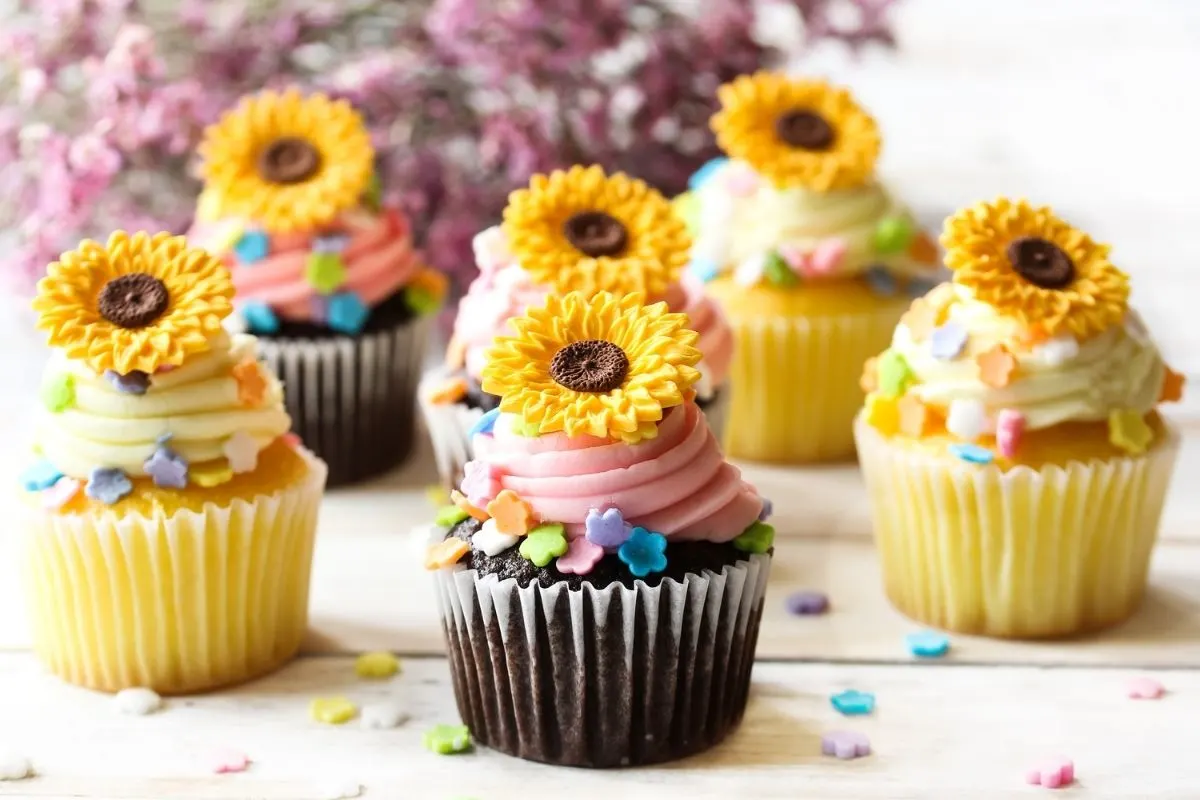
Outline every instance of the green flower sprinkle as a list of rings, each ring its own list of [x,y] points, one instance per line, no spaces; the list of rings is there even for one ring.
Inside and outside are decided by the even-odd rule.
[[[775,533],[773,526],[760,521],[755,521],[732,542],[735,548],[743,552],[758,554],[765,553],[772,547]]]
[[[562,526],[542,525],[530,532],[521,543],[519,550],[520,555],[540,567],[545,567],[553,558],[564,555],[567,551],[568,544],[563,532]]]
[[[766,257],[763,273],[767,280],[774,285],[786,288],[796,285],[799,281],[796,273],[791,270],[784,259],[777,252],[773,251]]]
[[[437,311],[441,305],[441,300],[426,289],[419,287],[409,286],[405,291],[405,301],[410,310],[419,315],[431,313]]]
[[[889,349],[882,354],[877,363],[878,392],[887,397],[898,397],[903,395],[908,386],[914,381],[914,376],[905,358],[899,353]]]
[[[470,732],[466,725],[456,725],[438,724],[423,734],[423,742],[425,747],[435,753],[445,755],[462,753],[470,750],[472,746]]]
[[[324,295],[332,294],[346,281],[346,271],[340,254],[336,252],[315,251],[308,256],[305,274],[307,282],[320,293]]]
[[[879,222],[874,232],[872,241],[875,251],[881,254],[888,255],[900,253],[906,250],[912,242],[915,232],[914,228],[910,221],[902,217],[887,217]]]
[[[438,526],[450,528],[465,520],[469,516],[468,512],[454,505],[440,507],[435,518],[435,522]]]
[[[73,376],[67,373],[58,373],[49,376],[44,380],[41,389],[41,399],[46,408],[53,413],[59,413],[75,405],[75,384]]]

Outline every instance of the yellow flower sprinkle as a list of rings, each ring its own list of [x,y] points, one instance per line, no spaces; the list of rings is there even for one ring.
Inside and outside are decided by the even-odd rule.
[[[335,697],[333,698],[317,698],[312,701],[310,707],[310,715],[314,721],[326,724],[337,725],[343,724],[353,719],[358,713],[358,706],[344,697]]]
[[[381,651],[361,654],[355,661],[355,672],[358,677],[366,679],[380,679],[392,677],[400,671],[400,663],[397,657],[389,652]]]

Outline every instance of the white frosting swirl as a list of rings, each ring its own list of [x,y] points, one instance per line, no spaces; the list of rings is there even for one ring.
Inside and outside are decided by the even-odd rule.
[[[226,441],[240,430],[251,436],[260,451],[290,428],[290,419],[284,408],[281,382],[263,366],[258,367],[267,385],[262,403],[250,408],[239,402],[239,386],[232,369],[239,363],[257,356],[257,341],[250,335],[221,336],[212,343],[212,348],[174,370],[153,375],[149,389],[143,396],[121,392],[107,379],[56,351],[46,369],[49,375],[69,374],[74,378],[74,405],[57,413],[42,408],[37,419],[37,437],[44,456],[63,474],[85,480],[96,467],[117,467],[132,477],[147,475],[143,463],[156,451],[160,437],[170,434],[169,448],[191,463],[223,458]]]
[[[1076,344],[1059,337],[1027,351],[1012,351],[1018,365],[1009,384],[998,388],[982,382],[975,359],[965,352],[952,360],[933,357],[929,337],[918,343],[907,325],[900,324],[893,335],[892,349],[903,357],[919,381],[907,391],[927,404],[947,408],[956,400],[981,401],[990,413],[1009,408],[1022,414],[1028,429],[1039,429],[1070,421],[1106,421],[1112,411],[1128,409],[1146,413],[1155,407],[1166,368],[1155,345],[1143,334],[1140,319],[1130,310],[1128,323]],[[998,313],[995,308],[975,299],[966,287],[954,285],[955,302],[950,306],[947,321],[961,324],[968,332],[972,352],[981,352],[998,343],[1012,342],[1019,337],[1020,325],[1016,320]]]

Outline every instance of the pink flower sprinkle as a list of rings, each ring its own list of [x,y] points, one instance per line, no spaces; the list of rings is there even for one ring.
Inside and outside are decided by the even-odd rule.
[[[585,575],[590,573],[604,554],[604,549],[583,537],[578,537],[569,541],[567,553],[557,559],[556,567],[560,572],[568,574]]]
[[[739,197],[746,197],[757,191],[761,183],[758,175],[748,168],[740,167],[733,167],[727,171],[724,180],[725,187],[730,194]]]
[[[843,262],[847,249],[847,243],[842,238],[830,238],[822,241],[813,251],[808,260],[808,268],[813,275],[829,275],[835,272]]]
[[[1063,757],[1058,757],[1034,769],[1029,770],[1026,775],[1026,782],[1031,785],[1039,785],[1046,788],[1055,789],[1066,787],[1073,783],[1075,778],[1074,765],[1070,759]]]
[[[996,440],[998,448],[1002,456],[1010,458],[1016,455],[1025,426],[1025,418],[1019,411],[1004,409],[999,412],[996,422]]]
[[[221,750],[216,753],[212,759],[213,773],[220,774],[238,773],[245,771],[251,763],[249,757],[243,753],[232,750]]]
[[[1165,693],[1165,689],[1162,683],[1150,677],[1138,677],[1129,681],[1127,685],[1127,696],[1132,699],[1159,699]]]
[[[60,508],[72,499],[78,492],[82,485],[81,481],[70,477],[62,477],[52,486],[42,491],[40,495],[44,509],[53,510]]]
[[[465,475],[461,485],[461,490],[471,504],[479,508],[483,508],[498,495],[502,488],[499,475],[489,463],[479,460],[474,460],[467,463],[464,468]]]

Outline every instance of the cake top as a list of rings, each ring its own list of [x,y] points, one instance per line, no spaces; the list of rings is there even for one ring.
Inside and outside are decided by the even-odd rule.
[[[701,540],[730,543],[747,552],[766,552],[773,532],[761,522],[765,503],[724,458],[693,398],[699,355],[684,315],[668,312],[665,302],[643,307],[643,296],[572,292],[562,297],[554,295],[513,322],[515,335],[498,338],[483,376],[484,389],[501,397],[500,407],[484,415],[473,431],[475,456],[451,508],[443,510],[440,522],[448,528],[471,516],[484,523],[469,543],[454,535],[432,546],[426,565],[435,569],[455,563],[474,548],[492,557],[519,545],[519,554],[543,568],[555,557],[558,573],[587,574],[606,553],[615,554],[637,578],[665,569],[667,541]]]
[[[619,295],[637,291],[652,299],[662,299],[669,286],[677,281],[687,262],[691,242],[685,226],[664,196],[643,182],[619,173],[608,176],[600,166],[574,166],[568,170],[533,176],[528,188],[513,191],[504,212],[502,228],[512,255],[536,283],[551,287],[559,293],[608,291]]]
[[[247,97],[207,129],[199,148],[206,201],[214,206],[208,213],[252,219],[269,233],[285,233],[316,228],[331,222],[338,214],[359,204],[364,195],[372,190],[374,151],[364,121],[346,100],[333,100],[322,94],[304,95],[294,87],[281,93],[266,91]]]
[[[676,199],[678,210],[689,223],[695,235],[690,271],[707,282],[725,275],[744,287],[798,288],[811,281],[861,279],[879,294],[891,295],[907,290],[925,291],[938,268],[936,244],[919,227],[910,212],[875,179],[875,165],[882,145],[876,123],[855,101],[849,91],[821,81],[763,72],[740,77],[718,89],[720,109],[710,123],[725,157],[709,162],[689,179],[689,192]]]
[[[866,420],[885,433],[918,437],[947,435],[963,443],[993,445],[1002,457],[1016,457],[1021,433],[1069,423],[1108,422],[1111,444],[1133,454],[1144,451],[1155,438],[1148,416],[1159,402],[1180,399],[1183,377],[1166,367],[1137,314],[1128,308],[1129,280],[1109,259],[1110,249],[1055,215],[1051,209],[1001,197],[963,209],[946,220],[941,241],[954,279],[913,302],[894,334],[892,346],[865,368]],[[979,458],[989,462],[993,453],[971,450]]]
[[[721,108],[710,122],[720,148],[732,158],[746,162],[759,174],[768,178],[779,189],[800,187],[819,193],[859,187],[871,182],[882,142],[874,119],[861,108],[847,89],[832,86],[825,81],[793,78],[778,73],[760,72],[739,77],[717,90]]]
[[[36,431],[37,459],[21,479],[27,491],[44,493],[47,507],[59,507],[72,501],[81,488],[92,501],[112,506],[135,491],[138,484],[171,489],[214,488],[256,468],[260,453],[288,431],[291,422],[284,409],[280,382],[257,361],[254,337],[228,335],[221,322],[230,312],[233,287],[228,270],[205,251],[188,246],[183,236],[117,232],[104,244],[88,240],[49,265],[33,302],[38,327],[46,332],[54,351],[45,373]]]

